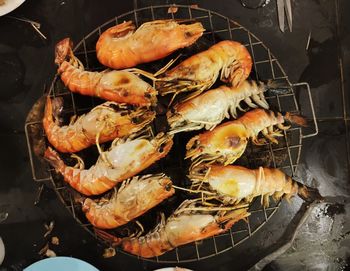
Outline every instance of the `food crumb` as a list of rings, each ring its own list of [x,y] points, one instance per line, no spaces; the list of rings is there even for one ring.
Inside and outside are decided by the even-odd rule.
[[[0,6],[5,4],[5,0],[0,0]]]
[[[49,248],[49,243],[47,243],[39,252],[38,254],[41,255],[45,255],[47,257],[55,257],[57,256],[55,252]]]
[[[174,6],[172,6],[168,8],[168,13],[173,13],[173,14],[177,12],[178,11],[178,7]]]
[[[108,258],[112,257],[116,255],[116,252],[114,248],[112,247],[108,247],[110,248],[106,248],[104,251],[103,256],[104,258]]]
[[[55,236],[51,238],[51,243],[54,245],[59,245],[59,238]]]
[[[49,249],[47,249],[45,255],[48,257],[56,257],[57,256],[55,252],[53,250]]]
[[[38,253],[39,255],[43,255],[47,253],[46,252],[49,248],[48,243],[41,249],[40,250]]]

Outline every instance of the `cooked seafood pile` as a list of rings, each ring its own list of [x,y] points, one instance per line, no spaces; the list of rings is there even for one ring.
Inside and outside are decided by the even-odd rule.
[[[278,144],[278,138],[293,125],[306,126],[306,121],[302,116],[289,112],[276,112],[271,110],[265,96],[277,89],[279,93],[284,87],[273,81],[262,82],[249,79],[253,63],[249,52],[246,47],[238,42],[229,40],[220,41],[209,48],[179,61],[177,56],[157,71],[142,70],[135,65],[157,61],[197,42],[205,30],[200,22],[181,23],[173,20],[159,20],[144,23],[137,29],[131,21],[119,24],[108,29],[100,35],[96,45],[97,60],[108,68],[103,71],[88,71],[73,52],[73,42],[67,37],[56,45],[55,62],[58,66],[58,74],[65,87],[75,95],[86,95],[106,100],[85,114],[71,116],[69,124],[64,124],[61,116],[66,101],[59,97],[47,96],[43,125],[48,144],[44,157],[69,186],[79,194],[81,209],[100,237],[130,253],[147,258],[159,256],[176,247],[222,233],[233,227],[236,222],[249,216],[249,206],[253,199],[260,196],[262,205],[268,207],[270,196],[277,200],[298,195],[305,201],[322,200],[318,190],[299,183],[278,169],[261,167],[252,169],[232,164],[243,155],[249,141],[258,146],[270,143]],[[182,137],[184,132],[203,130],[187,141],[184,159],[188,164],[188,168],[183,168],[188,177],[189,188],[177,185],[172,176],[168,176],[159,169],[157,173],[138,175],[161,159],[171,156],[174,137]],[[159,222],[152,231],[147,232],[137,219],[141,216],[146,216],[151,209],[179,194],[186,199],[167,217],[161,212]],[[156,134],[151,123],[157,118],[159,111],[158,94],[167,97],[166,119],[169,126]],[[87,149],[92,149],[99,154],[97,159],[80,155]],[[126,226],[127,234],[118,236],[108,230]],[[129,227],[130,223],[137,226],[139,230]],[[71,159],[66,159],[67,153],[71,154]],[[72,159],[77,161],[75,165],[71,164]],[[103,144],[109,144],[109,150]]]

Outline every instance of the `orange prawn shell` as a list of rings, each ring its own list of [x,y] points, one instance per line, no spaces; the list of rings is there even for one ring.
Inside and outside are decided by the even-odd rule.
[[[97,58],[102,64],[115,69],[119,69],[133,67],[139,64],[157,60],[165,57],[178,49],[183,48],[192,44],[203,34],[204,28],[199,22],[188,25],[180,24],[172,20],[157,20],[142,24],[135,32],[135,27],[131,21],[125,22],[112,27],[102,33],[96,45]]]
[[[280,112],[276,114],[272,111],[267,110],[263,109],[256,109],[249,111],[242,116],[242,117],[238,119],[247,129],[249,131],[250,137],[256,136],[257,134],[265,128],[278,124],[280,124],[284,123],[284,119]]]
[[[142,167],[139,169],[131,170],[122,175],[118,179],[119,182],[137,174],[138,173],[147,168],[154,163],[162,158],[164,158],[168,153],[171,149],[173,145],[173,140],[169,140],[165,145],[163,148],[162,152],[160,152],[158,151],[151,154],[142,160],[144,160],[143,164],[142,162]]]
[[[200,143],[206,145],[210,150],[211,148],[216,149],[218,148],[223,149],[230,148],[238,144],[241,140],[245,140],[249,136],[243,124],[233,121],[232,122],[228,122],[211,131],[206,132],[200,135],[199,134],[199,139]]]
[[[247,79],[251,71],[253,62],[250,54],[246,48],[245,46],[238,42],[229,40],[228,40],[217,43],[213,47],[213,48],[223,58],[224,57],[223,53],[225,52],[229,57],[233,57],[239,61],[240,63],[242,73],[241,76],[237,82],[232,82],[232,78],[228,78],[227,80],[222,80],[227,83],[231,83],[232,85],[237,86],[242,82]]]
[[[151,104],[155,104],[157,92],[154,88],[134,74],[126,71],[106,71],[98,73],[94,72],[83,71],[73,66],[65,60],[59,67],[58,71],[61,75],[61,79],[63,82],[71,91],[84,95],[99,97],[105,100],[131,104],[142,106],[150,106]]]
[[[193,160],[203,155],[211,156],[204,159],[211,160],[216,160],[217,163],[231,164],[241,156],[245,150],[249,139],[251,138],[255,144],[259,144],[257,137],[259,133],[275,125],[280,125],[284,122],[284,118],[280,112],[276,114],[272,111],[261,109],[254,109],[244,114],[243,116],[236,120],[227,122],[218,126],[211,131],[207,131],[190,139],[186,146],[187,151],[186,158],[190,158]]]
[[[243,200],[250,202],[256,197],[259,196],[265,197],[264,202],[266,207],[268,204],[267,197],[273,195],[276,200],[283,196],[290,198],[299,192],[299,186],[297,182],[293,181],[291,177],[287,175],[279,169],[258,167],[258,169],[249,169],[241,166],[231,165],[224,166],[220,165],[202,165],[190,171],[190,178],[196,181],[197,172],[203,172],[204,168],[208,173],[199,174],[205,178],[205,182],[209,183],[209,191],[215,191],[226,202],[232,204],[237,203]]]
[[[215,69],[218,74],[220,69],[227,68],[231,65],[233,60],[239,63],[239,69],[235,69],[225,80],[225,76],[220,79],[224,82],[237,86],[246,79],[247,79],[251,71],[252,65],[252,60],[247,48],[238,42],[227,40],[215,44],[205,51],[203,51],[188,58],[172,69],[165,73],[165,79],[186,78],[190,78],[195,81],[204,81],[208,80],[213,81],[209,84],[209,88],[214,83],[214,79],[219,75],[214,73],[213,73]],[[238,76],[235,72],[239,72]]]
[[[82,126],[81,127],[71,126],[60,126],[53,120],[53,105],[50,97],[47,97],[46,105],[44,113],[43,124],[44,130],[51,145],[61,152],[76,152],[86,148],[96,143],[97,126],[101,124],[96,123],[96,133],[89,134],[89,131]],[[148,123],[153,120],[155,116],[154,112],[149,111],[144,113],[145,123],[140,125],[133,123],[129,116],[122,116],[116,112],[112,114],[106,114],[107,120],[99,120],[107,123],[104,128],[100,130],[99,142],[102,143],[115,139],[117,137],[122,137],[130,134],[130,133],[138,131]],[[84,117],[92,123],[99,121],[94,115],[89,120],[90,116],[88,112]]]
[[[266,88],[265,84],[258,82],[245,80],[238,86],[234,87],[232,86],[222,85],[217,88],[211,89],[197,96],[181,102],[172,107],[167,113],[168,122],[173,133],[177,133],[183,131],[188,131],[197,130],[204,128],[207,130],[212,130],[226,118],[230,118],[231,115],[235,120],[237,117],[237,110],[243,111],[240,104],[243,100],[250,107],[254,108],[258,105],[263,108],[268,108],[268,105],[265,99],[262,95]]]
[[[146,106],[155,105],[157,100],[156,96],[157,92],[153,87],[133,73],[128,71],[107,70],[100,72],[85,71],[83,66],[79,60],[74,55],[72,49],[72,43],[70,39],[66,38],[61,41],[56,45],[55,58],[55,63],[59,66],[58,71],[63,82],[67,86],[70,91],[84,95],[99,97],[106,100],[115,102],[132,104],[140,106]]]
[[[46,151],[44,156],[50,163],[54,167],[56,171],[61,173],[63,176],[65,181],[71,185],[74,189],[83,194],[88,196],[101,194],[107,191],[112,188],[118,183],[137,174],[151,165],[161,158],[165,157],[170,150],[173,144],[172,138],[168,138],[161,150],[157,150],[145,156],[138,158],[141,160],[138,166],[131,167],[127,169],[124,169],[124,172],[118,175],[118,177],[112,179],[107,176],[101,175],[103,176],[95,177],[94,174],[91,178],[85,174],[83,174],[84,171],[88,172],[89,170],[84,170],[77,169],[73,167],[65,165],[63,161],[59,156],[53,149],[49,147]]]
[[[102,229],[111,229],[125,224],[144,213],[175,193],[171,180],[164,175],[159,181],[156,176],[146,176],[140,178],[136,177],[129,182],[121,189],[106,203],[99,204],[89,198],[84,201],[83,208],[87,218],[93,226]]]
[[[174,106],[172,111],[176,114],[184,115],[198,108],[198,106],[207,104],[211,101],[215,99],[220,99],[224,100],[228,98],[228,96],[227,92],[231,89],[224,85],[223,85],[219,87],[219,88],[206,91],[199,96],[193,98],[189,100],[182,102],[179,103]],[[168,118],[172,117],[173,112],[169,111],[168,110],[167,115]]]
[[[238,152],[243,153],[247,144],[249,136],[244,126],[240,123],[235,121],[231,121],[219,126],[213,130],[205,132],[193,138],[188,142],[186,146],[188,153],[192,150],[196,153],[195,157],[199,156],[202,153],[208,153],[215,154],[219,149],[221,153],[230,153],[234,148]]]
[[[157,230],[149,233],[145,236],[134,238],[124,238],[121,243],[123,250],[135,255],[147,258],[158,256],[179,246],[210,237],[224,232],[231,228],[234,223],[243,218],[248,216],[249,214],[245,208],[240,210],[236,210],[231,213],[231,217],[217,217],[209,215],[194,214],[192,215],[185,215],[179,218],[169,218],[168,221],[163,224],[157,226]],[[198,223],[196,223],[198,218]]]

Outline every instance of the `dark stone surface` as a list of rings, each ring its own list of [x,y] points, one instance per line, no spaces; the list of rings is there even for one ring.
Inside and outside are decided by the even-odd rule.
[[[102,259],[103,247],[78,225],[50,188],[45,188],[39,205],[33,205],[39,185],[32,181],[23,126],[26,116],[32,105],[42,94],[53,78],[56,68],[53,63],[53,49],[56,42],[67,35],[76,42],[102,23],[133,8],[135,4],[139,7],[166,3],[197,4],[201,7],[213,10],[237,21],[258,36],[269,48],[282,65],[292,82],[308,81],[312,89],[317,118],[326,120],[318,122],[320,130],[319,135],[305,140],[297,176],[306,184],[318,186],[322,194],[338,200],[338,205],[332,206],[325,204],[315,210],[296,238],[295,245],[264,270],[344,270],[349,254],[349,221],[345,220],[349,213],[349,140],[349,120],[344,120],[343,102],[347,105],[345,113],[350,116],[349,0],[318,1],[293,1],[293,32],[281,33],[278,29],[275,0],[263,9],[251,10],[243,8],[237,0],[208,1],[149,1],[145,0],[133,1],[53,0],[26,1],[26,2],[11,14],[38,21],[42,24],[41,31],[48,37],[47,41],[41,39],[29,24],[16,21],[5,16],[0,18],[0,120],[0,212],[9,212],[9,218],[0,225],[0,234],[6,246],[6,258],[0,270],[21,270],[41,257],[37,254],[48,240],[43,237],[45,231],[44,224],[55,220],[55,227],[52,235],[60,238],[60,245],[51,247],[59,255],[72,256],[88,261],[101,270],[151,270],[165,265],[144,262],[120,253],[111,259]],[[301,200],[295,197],[290,204],[284,202],[272,219],[248,241],[223,254],[207,260],[181,265],[196,270],[245,270],[274,249],[274,244],[284,237],[284,232],[301,205]],[[310,50],[305,50],[307,38],[311,30]],[[340,71],[340,61],[343,65],[343,78]]]

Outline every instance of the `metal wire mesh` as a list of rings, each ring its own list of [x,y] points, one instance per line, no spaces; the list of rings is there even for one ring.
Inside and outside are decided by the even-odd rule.
[[[168,13],[169,5],[162,5],[143,8],[126,13],[112,19],[95,29],[81,40],[74,49],[75,54],[83,63],[87,70],[103,71],[104,67],[96,60],[95,45],[100,34],[109,27],[124,21],[131,20],[138,26],[147,21],[158,19],[175,19],[200,21],[206,30],[202,38],[197,42],[198,46],[190,49],[192,54],[208,47],[221,40],[230,39],[238,41],[245,45],[251,54],[254,64],[254,70],[253,75],[257,80],[262,79],[266,80],[271,79],[282,83],[290,88],[290,93],[266,97],[271,107],[279,111],[297,112],[309,116],[313,124],[307,130],[303,130],[299,127],[294,127],[284,132],[284,136],[277,145],[268,144],[257,147],[250,144],[245,154],[237,163],[243,165],[251,167],[263,166],[280,168],[290,175],[294,175],[299,162],[303,138],[316,135],[318,131],[309,85],[305,83],[291,84],[288,78],[278,61],[264,44],[255,35],[239,24],[213,11],[187,6],[177,6],[177,13]],[[270,208],[264,208],[257,199],[250,208],[251,215],[247,223],[242,221],[234,225],[232,229],[226,233],[198,242],[179,247],[159,257],[144,260],[169,263],[189,262],[204,259],[220,254],[245,241],[261,228],[273,215],[278,208],[279,203],[271,203]],[[41,121],[33,121],[26,123],[25,129],[34,181],[48,181],[52,183],[60,199],[78,222],[84,228],[98,240],[92,226],[88,223],[81,210],[81,206],[74,202],[73,195],[70,188],[40,159],[34,155],[34,144],[31,134],[35,131],[40,131],[41,136],[45,137]],[[60,96],[65,98],[65,109],[63,113],[69,115],[85,113],[102,101],[94,98],[79,96],[68,91],[56,75],[52,83],[49,95],[54,96]],[[160,161],[152,170],[159,171],[168,171],[175,175],[186,170],[181,149],[189,138],[182,135],[175,137],[174,147],[168,158]],[[306,91],[310,108],[304,108],[301,112],[295,95],[296,91],[300,92]],[[145,64],[145,69],[150,68],[156,69],[152,63],[151,66]],[[178,181],[180,185],[185,185],[182,181]],[[157,130],[157,122],[153,128]]]

